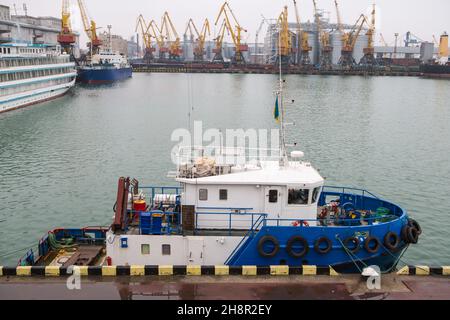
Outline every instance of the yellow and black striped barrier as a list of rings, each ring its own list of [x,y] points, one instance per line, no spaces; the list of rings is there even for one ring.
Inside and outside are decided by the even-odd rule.
[[[424,276],[437,275],[446,276],[450,276],[450,266],[433,267],[425,266],[406,266],[402,268],[396,273],[399,275],[409,275]]]
[[[311,275],[336,276],[340,275],[331,267],[307,265],[294,267],[285,265],[277,266],[227,266],[223,265],[209,266],[200,266],[192,265],[182,266],[164,265],[154,266],[132,265],[130,266],[77,266],[72,269],[66,267],[50,266],[34,266],[0,267],[0,276],[68,276],[77,273],[82,276],[206,276],[257,276],[268,275],[277,276],[300,275],[306,276]]]
[[[278,265],[280,266],[256,266],[252,265],[244,266],[226,266],[222,265],[210,266],[203,266],[189,265],[185,266],[163,265],[156,266],[140,265],[132,265],[130,266],[76,266],[70,269],[66,267],[50,266],[34,266],[0,267],[0,276],[44,276],[48,277],[69,276],[76,273],[82,276],[179,276],[269,276],[287,276],[291,275],[306,276],[338,276],[341,275],[330,266],[316,266],[312,265],[294,266]],[[413,275],[418,276],[422,275],[427,276],[431,275],[450,276],[450,266],[435,267],[423,266],[405,266],[395,273],[398,275]]]

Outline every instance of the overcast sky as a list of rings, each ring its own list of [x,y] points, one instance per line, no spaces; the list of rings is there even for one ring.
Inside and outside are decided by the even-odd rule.
[[[338,0],[341,10],[342,19],[346,23],[354,23],[361,13],[369,14],[371,4],[376,3],[378,12],[377,25],[377,37],[381,31],[389,44],[394,44],[394,33],[398,32],[401,36],[410,31],[421,39],[431,41],[434,34],[438,38],[443,31],[450,32],[450,0]],[[113,33],[121,35],[128,38],[134,34],[136,18],[141,13],[148,19],[154,19],[159,22],[164,11],[168,11],[180,35],[183,34],[187,22],[192,16],[199,29],[205,16],[214,21],[223,0],[84,0],[91,18],[96,21],[98,26],[105,27],[110,23],[113,27]],[[249,31],[243,38],[249,42],[254,42],[256,31],[262,19],[261,15],[267,18],[277,18],[285,4],[289,6],[289,20],[295,22],[295,13],[292,0],[228,0],[241,25]],[[0,4],[10,5],[13,14],[13,4],[16,4],[17,14],[23,14],[23,3],[27,4],[29,16],[60,16],[62,0],[0,0]],[[312,0],[297,0],[302,21],[313,20],[313,7]],[[316,0],[320,8],[330,13],[331,22],[336,22],[336,11],[334,5],[334,0]],[[70,0],[75,11],[72,17],[74,28],[81,31],[81,21],[76,6],[77,0]]]

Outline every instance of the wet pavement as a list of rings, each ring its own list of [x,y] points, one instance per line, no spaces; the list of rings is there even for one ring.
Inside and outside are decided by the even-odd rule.
[[[178,276],[172,277],[141,277],[137,278],[129,277],[97,277],[81,278],[80,289],[69,290],[66,283],[67,278],[6,277],[0,278],[0,300],[28,299],[51,300],[92,299],[123,300],[303,300],[307,299],[330,300],[352,300],[433,299],[446,300],[450,299],[450,277],[428,276],[407,276],[387,275],[382,278],[381,289],[368,290],[366,280],[358,276],[346,276],[334,277],[320,276],[300,277],[296,276],[276,277],[259,277],[255,278],[230,276],[218,277],[209,276],[193,277]]]

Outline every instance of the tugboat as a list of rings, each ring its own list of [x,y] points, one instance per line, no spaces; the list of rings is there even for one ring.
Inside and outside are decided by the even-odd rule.
[[[132,68],[125,56],[112,50],[110,25],[109,27],[109,43],[108,48],[101,50],[97,53],[91,55],[90,59],[86,64],[82,65],[78,68],[78,74],[77,81],[88,84],[105,84],[127,79],[132,77]]]
[[[119,178],[113,221],[108,228],[56,229],[49,232],[38,242],[39,254],[35,257],[31,249],[19,264],[67,266],[74,265],[141,265],[249,266],[287,265],[293,267],[311,265],[331,267],[342,273],[362,272],[364,268],[375,265],[384,273],[394,270],[408,246],[417,243],[422,230],[419,224],[409,217],[405,209],[366,190],[345,187],[325,186],[324,179],[310,163],[302,160],[303,152],[294,150],[288,153],[285,141],[285,119],[283,89],[280,66],[280,79],[276,94],[274,116],[280,123],[280,147],[275,150],[258,150],[257,157],[244,157],[243,163],[230,164],[230,156],[241,156],[245,150],[239,148],[213,147],[183,147],[178,150],[176,171],[172,173],[177,184],[171,187],[143,186],[135,179],[124,177]]]

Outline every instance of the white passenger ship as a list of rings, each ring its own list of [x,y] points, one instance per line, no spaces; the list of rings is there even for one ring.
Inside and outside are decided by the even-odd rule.
[[[9,43],[5,44],[0,44],[0,113],[20,108],[59,97],[65,94],[68,90],[74,86],[77,74],[75,68],[75,63],[70,61],[70,56],[61,52],[58,46],[37,45]]]

